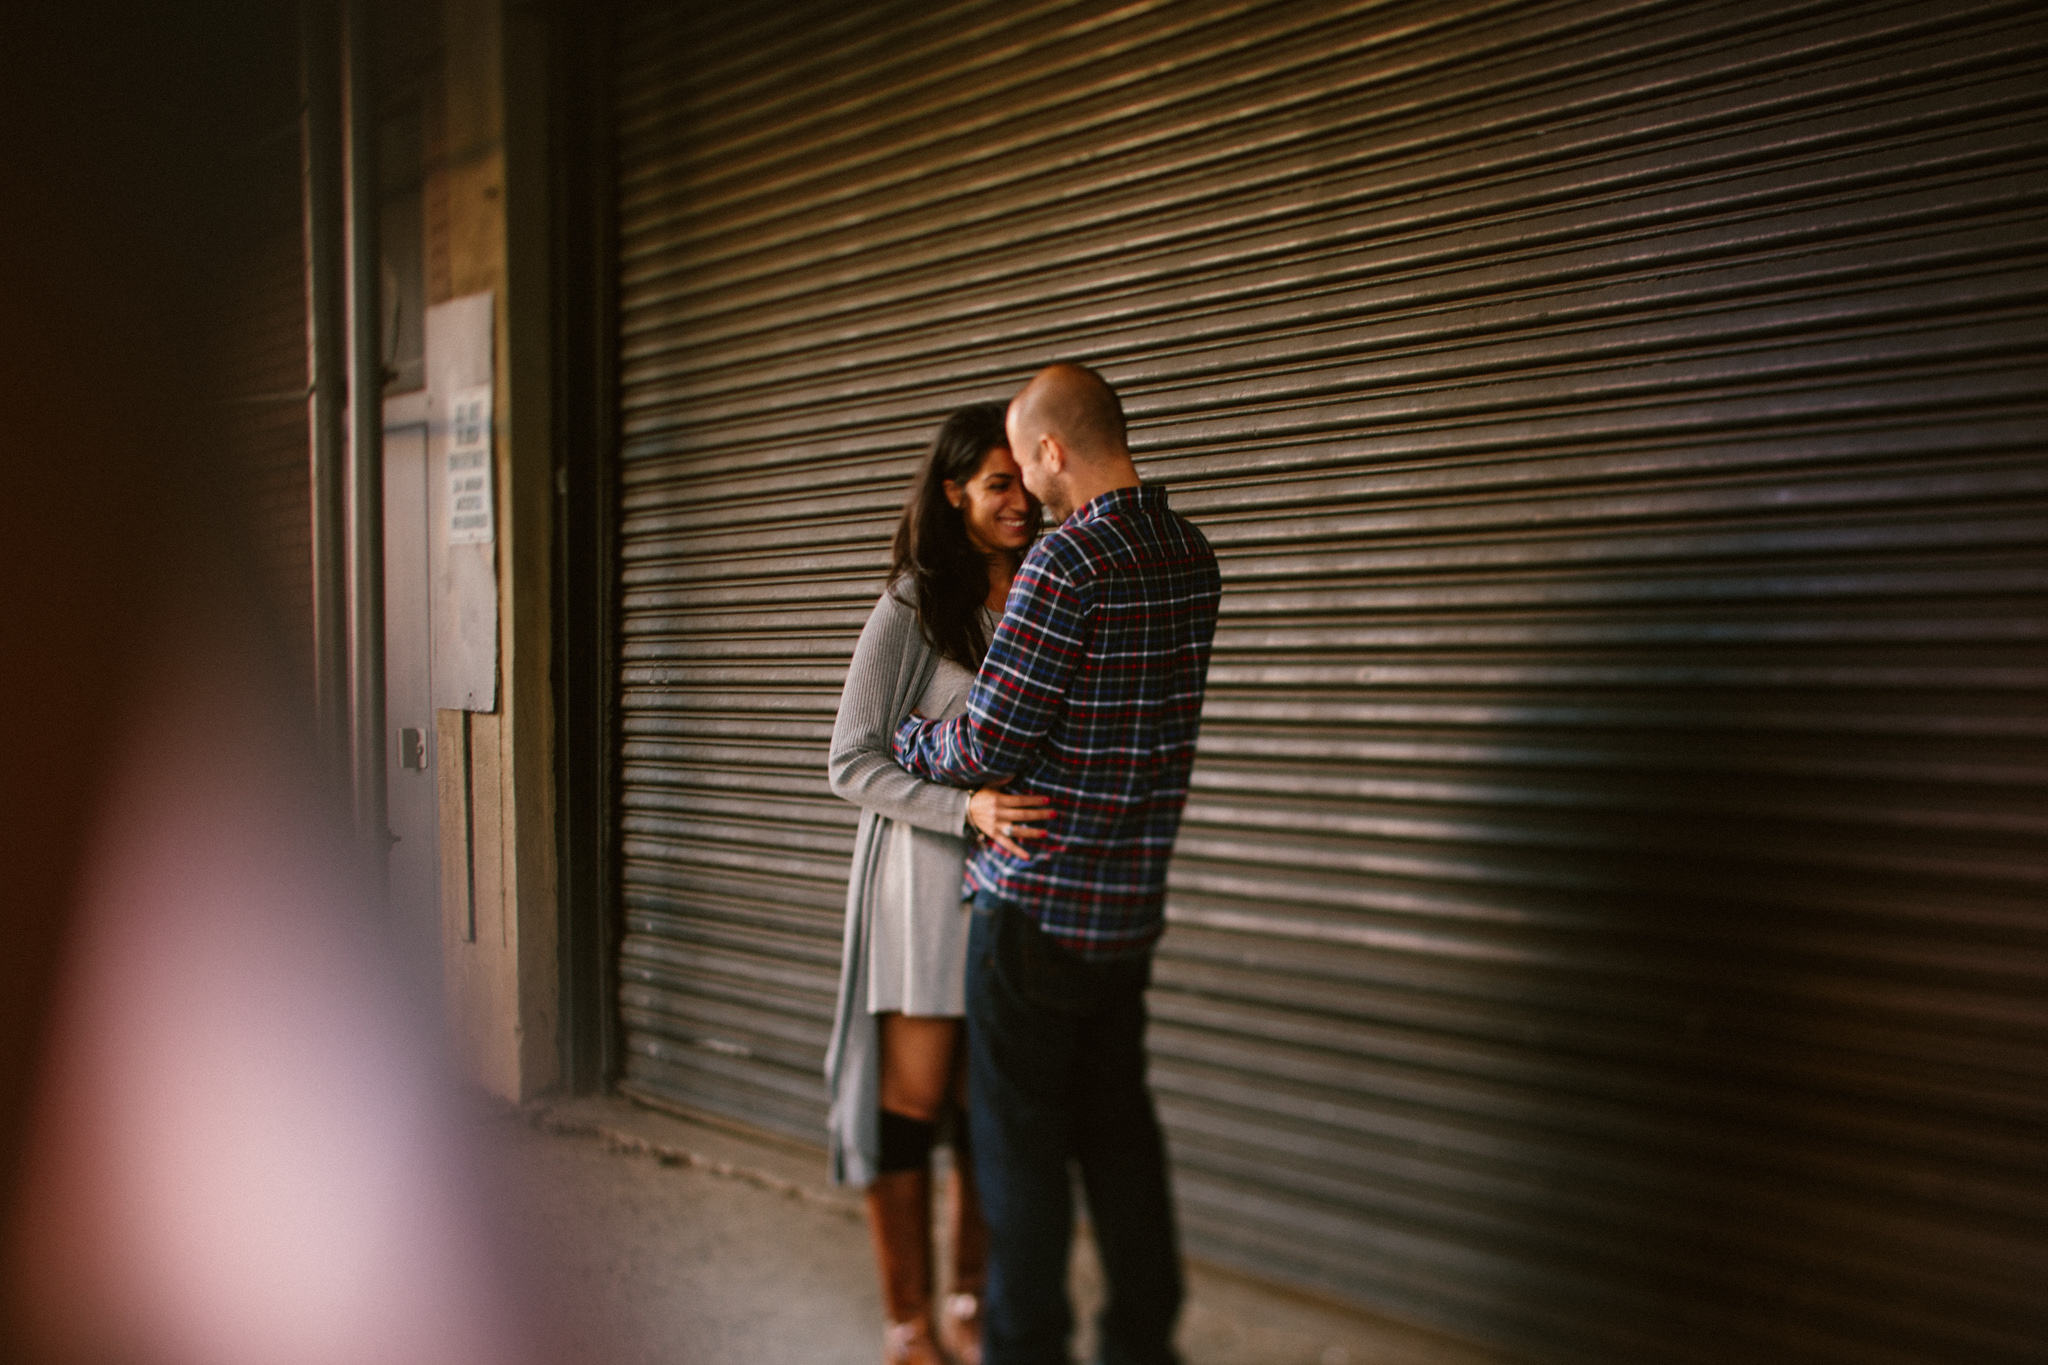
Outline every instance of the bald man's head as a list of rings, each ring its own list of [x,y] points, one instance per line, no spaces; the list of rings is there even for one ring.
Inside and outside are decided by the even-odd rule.
[[[1140,483],[1127,448],[1124,416],[1115,391],[1094,370],[1074,363],[1053,364],[1034,377],[1008,406],[1006,428],[1026,489],[1039,499],[1055,523],[1063,522],[1078,506],[1111,489],[1135,486]]]
[[[1029,382],[1012,403],[1012,417],[1016,424],[1011,439],[1021,437],[1035,445],[1041,436],[1054,436],[1072,457],[1090,464],[1127,455],[1125,420],[1120,402],[1113,388],[1095,371],[1079,364],[1061,363],[1045,368]]]

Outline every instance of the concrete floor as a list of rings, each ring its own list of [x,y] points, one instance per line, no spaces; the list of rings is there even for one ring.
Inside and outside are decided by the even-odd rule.
[[[779,1365],[871,1365],[878,1360],[882,1319],[869,1245],[856,1194],[826,1185],[819,1151],[652,1111],[615,1097],[562,1102],[484,1121],[490,1150],[503,1178],[522,1190],[549,1269],[548,1297],[569,1336],[569,1358],[622,1365],[745,1362]],[[1189,1268],[1190,1298],[1179,1342],[1188,1365],[1501,1365],[1498,1358],[1441,1337],[1198,1266]],[[1076,1342],[1077,1359],[1088,1359],[1086,1316],[1099,1295],[1090,1252],[1077,1247],[1074,1290],[1083,1325]]]
[[[876,1289],[847,1267],[866,1269],[870,1255],[863,1226],[836,1210],[689,1163],[672,1165],[643,1153],[623,1152],[596,1137],[507,1126],[505,1156],[552,1237],[554,1273],[560,1277],[551,1298],[569,1340],[568,1359],[622,1365],[710,1365],[714,1362],[814,1362],[818,1365],[874,1365],[875,1343],[854,1325],[879,1320]]]

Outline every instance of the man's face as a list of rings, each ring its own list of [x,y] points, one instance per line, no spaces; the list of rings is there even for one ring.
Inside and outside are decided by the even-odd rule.
[[[1064,487],[1064,479],[1053,471],[1046,458],[1046,448],[1041,433],[1027,430],[1019,420],[1019,405],[1013,401],[1006,412],[1005,425],[1013,456],[1018,466],[1026,490],[1041,503],[1052,524],[1057,525],[1065,521],[1072,509]]]

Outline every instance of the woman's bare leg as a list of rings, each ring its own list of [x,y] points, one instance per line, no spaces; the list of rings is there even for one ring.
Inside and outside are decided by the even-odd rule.
[[[962,1022],[958,1017],[911,1016],[892,1012],[881,1015],[882,1070],[880,1102],[883,1109],[926,1122],[936,1122],[952,1097],[961,1051],[959,1044]]]

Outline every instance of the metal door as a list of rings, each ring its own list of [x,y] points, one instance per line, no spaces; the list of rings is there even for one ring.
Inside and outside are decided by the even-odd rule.
[[[387,809],[393,842],[387,864],[389,897],[406,966],[422,984],[439,988],[441,943],[440,866],[434,706],[432,700],[426,393],[422,391],[386,400],[383,452]]]
[[[1190,1250],[1553,1361],[2023,1361],[2048,1340],[2048,655],[2045,650],[2048,29],[2039,6],[1999,3],[1041,3],[626,7],[618,51],[622,1008],[630,1091],[814,1137],[853,811],[827,792],[823,754],[837,692],[918,446],[952,405],[1007,394],[1047,359],[1090,359],[1122,387],[1142,471],[1210,533],[1225,566],[1225,610],[1154,993],[1153,1062]]]

